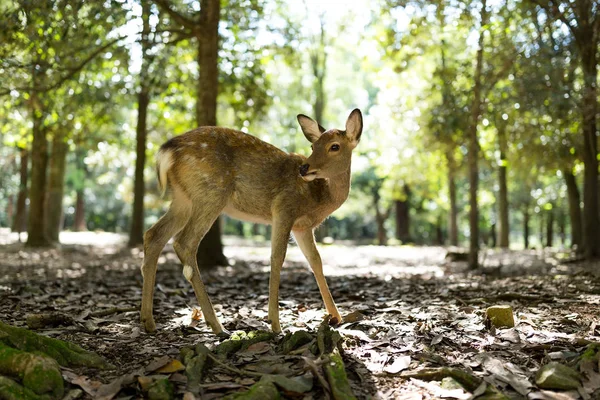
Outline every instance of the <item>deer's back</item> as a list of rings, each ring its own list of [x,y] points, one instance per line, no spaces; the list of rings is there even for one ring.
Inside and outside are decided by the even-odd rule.
[[[224,211],[233,217],[258,222],[269,223],[272,218],[273,201],[277,198],[285,197],[288,202],[307,203],[301,199],[311,195],[308,185],[303,183],[298,171],[304,159],[302,156],[288,154],[256,137],[231,129],[216,127],[202,127],[171,139],[163,145],[162,150],[172,152],[173,163],[168,177],[175,185],[181,187],[194,202],[204,200],[208,195],[226,199],[227,203]]]

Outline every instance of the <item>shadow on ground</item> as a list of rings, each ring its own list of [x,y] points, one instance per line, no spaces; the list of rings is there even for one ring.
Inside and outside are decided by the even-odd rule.
[[[560,264],[550,253],[520,252],[490,252],[484,271],[470,273],[462,263],[445,263],[443,248],[392,247],[382,248],[371,246],[348,248],[329,246],[322,251],[330,287],[342,314],[350,320],[337,328],[344,338],[344,358],[353,390],[358,397],[434,399],[444,397],[449,389],[439,383],[405,377],[423,368],[454,367],[471,374],[515,398],[541,392],[534,384],[533,375],[543,363],[580,352],[585,343],[598,341],[597,308],[600,298],[600,283],[584,264]],[[15,244],[0,248],[0,313],[6,322],[24,326],[26,314],[58,311],[74,317],[73,325],[45,328],[44,334],[77,343],[102,355],[118,367],[115,371],[76,371],[81,375],[106,382],[143,369],[152,361],[165,356],[176,357],[182,347],[202,342],[210,347],[219,342],[202,323],[193,322],[194,294],[181,272],[181,267],[170,247],[163,253],[157,276],[155,315],[159,330],[153,336],[140,331],[137,311],[118,312],[100,317],[91,316],[98,310],[125,310],[138,307],[141,296],[141,277],[139,272],[142,256],[138,250],[125,250],[115,245],[100,248],[76,245],[34,252]],[[204,275],[208,292],[224,325],[231,330],[267,329],[268,273],[268,247],[229,246],[228,251],[234,265]],[[316,330],[323,318],[324,311],[316,283],[296,248],[291,247],[283,272],[280,294],[281,319],[283,330]],[[510,304],[515,312],[516,328],[490,331],[484,324],[485,308],[498,304]],[[251,383],[217,369],[208,374],[205,383],[216,389],[206,391],[207,398],[216,398]],[[317,388],[312,397],[319,398],[322,394]]]

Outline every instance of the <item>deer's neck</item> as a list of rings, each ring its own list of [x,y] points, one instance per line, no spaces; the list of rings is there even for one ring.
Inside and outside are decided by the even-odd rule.
[[[348,196],[350,188],[351,175],[351,171],[350,167],[341,174],[328,180],[328,196],[332,206],[336,209],[344,203]]]

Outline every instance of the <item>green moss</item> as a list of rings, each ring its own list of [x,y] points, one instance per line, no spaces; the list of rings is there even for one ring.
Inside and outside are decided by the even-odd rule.
[[[6,377],[0,376],[0,400],[51,400],[51,397],[47,395],[38,396],[35,393],[19,384],[13,380]]]
[[[163,379],[159,379],[152,383],[148,390],[148,399],[153,400],[170,400],[174,398],[174,393],[175,393],[173,385],[167,378]]]
[[[275,385],[271,382],[261,380],[253,385],[251,387],[248,391],[241,393],[237,393],[224,397],[224,400],[280,400],[281,396]]]
[[[0,340],[17,349],[27,352],[40,352],[55,360],[62,366],[81,366],[92,367],[101,369],[114,368],[102,358],[95,353],[89,352],[74,344],[43,336],[30,331],[26,329],[14,327],[0,322]]]
[[[331,388],[333,398],[336,400],[351,400],[356,399],[353,393],[348,380],[341,355],[336,353],[329,356],[329,360],[324,365],[324,370]]]
[[[60,398],[64,393],[64,384],[58,363],[50,358],[29,353],[17,349],[13,349],[0,341],[0,374],[11,377],[15,377],[23,382],[24,387],[39,395],[44,394],[49,394],[54,398]]]
[[[215,349],[215,353],[227,357],[236,352],[242,349],[246,349],[251,345],[257,343],[272,340],[275,335],[273,332],[261,331],[253,331],[246,333],[242,331],[238,331],[233,333],[229,339],[219,344]]]

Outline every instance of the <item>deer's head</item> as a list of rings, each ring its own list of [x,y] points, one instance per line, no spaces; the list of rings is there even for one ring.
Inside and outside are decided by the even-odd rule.
[[[312,153],[300,168],[300,174],[305,181],[310,181],[317,179],[332,178],[342,173],[347,172],[350,167],[352,151],[357,145],[360,140],[363,127],[362,115],[359,109],[354,109],[348,117],[345,130],[334,129],[326,130],[322,127],[314,120],[302,114],[297,116],[298,121],[305,136],[312,144]]]

